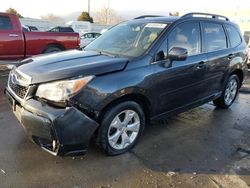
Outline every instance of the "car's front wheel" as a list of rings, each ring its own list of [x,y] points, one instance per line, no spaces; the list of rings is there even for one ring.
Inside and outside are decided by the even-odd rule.
[[[239,79],[237,75],[234,74],[229,77],[229,78],[222,94],[219,98],[213,101],[216,106],[220,108],[228,108],[232,105],[236,98],[238,93],[239,87],[240,84]]]
[[[102,120],[101,126],[99,130],[97,141],[100,146],[108,155],[118,155],[123,153],[131,149],[135,145],[142,133],[145,125],[145,116],[143,111],[139,104],[135,102],[131,101],[126,101],[112,107],[108,109],[104,116]]]

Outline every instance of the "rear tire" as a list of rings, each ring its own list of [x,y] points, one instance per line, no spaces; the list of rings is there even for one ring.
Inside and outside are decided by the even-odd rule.
[[[230,107],[233,103],[235,100],[237,96],[240,84],[240,83],[239,79],[237,75],[234,74],[230,76],[227,82],[223,92],[221,96],[217,99],[213,101],[216,107],[226,109]]]
[[[124,153],[133,148],[136,144],[144,129],[145,125],[145,116],[143,111],[139,104],[135,102],[131,101],[127,101],[111,107],[106,111],[101,123],[100,129],[99,129],[97,138],[97,142],[100,147],[103,151],[109,155],[118,155]]]
[[[48,53],[58,52],[62,51],[62,49],[54,46],[49,46],[51,47],[47,47],[46,50],[45,49],[43,53],[45,54]]]

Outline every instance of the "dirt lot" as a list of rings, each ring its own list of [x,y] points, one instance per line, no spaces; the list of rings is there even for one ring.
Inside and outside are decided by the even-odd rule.
[[[55,157],[45,152],[28,140],[24,131],[13,115],[6,99],[3,94],[3,90],[7,77],[1,71],[0,80],[0,187],[70,187],[74,188],[87,187],[192,187],[235,187],[237,188],[250,186],[250,93],[247,87],[241,92],[235,104],[228,110],[221,110],[217,109],[210,103],[173,117],[155,122],[148,125],[138,145],[130,152],[120,156],[112,157],[108,157],[101,152],[94,144],[91,144],[89,152],[84,156],[74,157]]]

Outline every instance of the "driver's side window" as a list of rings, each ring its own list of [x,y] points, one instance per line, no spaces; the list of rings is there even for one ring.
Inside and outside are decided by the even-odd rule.
[[[195,55],[201,53],[201,33],[199,23],[193,22],[186,22],[178,25],[174,28],[168,36],[166,40],[163,42],[156,55],[155,60],[155,61],[159,61],[167,59],[168,53],[173,47],[177,47],[186,48],[188,52],[188,56],[193,55]]]
[[[169,36],[168,37],[168,50],[172,49],[174,47],[179,47],[187,49],[188,53],[188,56],[195,55],[201,53],[201,43],[200,28],[199,23],[191,22],[187,22],[179,25],[173,30],[171,32]]]

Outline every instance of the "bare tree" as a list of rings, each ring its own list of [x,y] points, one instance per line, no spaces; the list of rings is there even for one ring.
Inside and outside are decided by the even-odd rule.
[[[122,17],[117,14],[114,10],[106,6],[103,6],[101,9],[97,10],[95,10],[93,16],[96,23],[103,24],[116,24],[121,22],[124,21]]]
[[[64,19],[59,16],[57,16],[53,14],[47,14],[49,15],[45,15],[41,16],[42,21],[43,20],[50,21],[64,21],[62,20]]]

